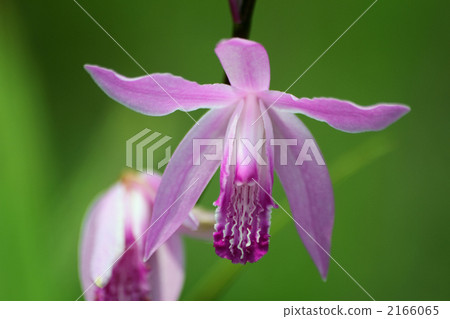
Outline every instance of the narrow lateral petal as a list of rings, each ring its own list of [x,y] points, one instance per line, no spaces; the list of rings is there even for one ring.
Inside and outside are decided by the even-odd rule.
[[[272,120],[275,139],[289,139],[297,141],[297,145],[287,145],[286,163],[281,160],[280,147],[275,147],[275,169],[286,193],[298,233],[317,267],[322,277],[326,278],[329,266],[329,255],[332,231],[334,220],[334,203],[332,187],[327,167],[318,163],[317,158],[311,156],[311,160],[307,160],[299,165],[298,159],[307,140],[315,142],[311,134],[304,125],[295,115],[270,109],[269,114]]]
[[[195,146],[196,141],[204,139],[224,139],[227,125],[233,108],[225,108],[217,110],[212,110],[206,113],[184,138],[177,148],[165,170],[155,201],[150,229],[146,239],[146,260],[150,257],[160,245],[166,241],[183,223],[220,164],[220,159],[214,160],[206,160],[203,154],[213,154],[217,152],[215,145]]]
[[[330,98],[312,98],[314,99],[302,98],[298,99],[293,95],[277,91],[270,91],[262,93],[263,100],[269,105],[274,104],[277,109],[306,115],[317,120],[322,121],[339,130],[352,133],[382,130],[409,112],[410,108],[404,105],[388,104],[379,104],[367,107],[361,107],[351,102]]]
[[[266,50],[261,44],[248,40],[237,38],[233,38],[228,40],[222,40],[216,47],[215,51],[232,86],[245,91],[257,92],[269,89],[270,79],[270,68],[269,59]]]
[[[182,241],[179,235],[175,234],[166,241],[152,256],[149,261],[151,271],[150,280],[151,293],[152,300],[174,301],[178,299],[183,287],[185,275],[184,270],[184,255]]]
[[[274,160],[274,156],[273,147],[270,142],[273,141],[274,137],[273,127],[272,122],[267,111],[266,113],[267,105],[266,107],[261,100],[259,103],[262,120],[263,120],[264,126],[265,141],[264,145],[265,151],[265,155],[264,159],[267,164],[266,166],[260,167],[259,178],[259,182],[265,189],[269,194],[272,194],[273,180]],[[266,172],[261,172],[264,170]]]
[[[223,84],[209,84],[201,85],[195,82],[186,80],[181,77],[165,73],[163,74],[157,73],[145,76],[134,78],[128,78],[116,73],[112,70],[106,69],[98,66],[86,65],[85,68],[90,73],[94,80],[105,93],[118,102],[136,111],[147,115],[156,116],[166,115],[177,110],[190,111],[201,108],[217,108],[227,106],[233,103],[236,98],[236,93],[230,86]]]

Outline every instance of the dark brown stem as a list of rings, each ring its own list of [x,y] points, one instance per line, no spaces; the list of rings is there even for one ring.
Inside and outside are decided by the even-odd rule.
[[[232,36],[242,38],[248,39],[250,34],[252,15],[253,17],[253,12],[256,0],[243,0],[239,11],[240,17],[240,23],[233,23],[233,29]]]
[[[251,24],[254,8],[256,0],[243,0],[241,5],[239,9],[239,14],[240,20],[239,22],[233,21],[233,26],[232,37],[237,37],[241,38],[248,39],[250,34]],[[223,81],[225,84],[229,84],[226,74]]]

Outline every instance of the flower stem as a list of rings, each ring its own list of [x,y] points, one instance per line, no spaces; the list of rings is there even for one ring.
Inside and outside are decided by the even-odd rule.
[[[238,1],[229,0],[232,13],[233,23],[232,37],[237,37],[247,39],[249,38],[254,7],[257,0],[242,0],[242,2]],[[223,83],[230,84],[226,75],[224,77]]]
[[[248,39],[250,34],[252,16],[256,0],[243,0],[238,12],[239,12],[239,20],[235,20],[233,25],[233,29],[232,36],[242,38]]]

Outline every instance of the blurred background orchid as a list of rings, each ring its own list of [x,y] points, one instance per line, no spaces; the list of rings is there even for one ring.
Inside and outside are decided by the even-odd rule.
[[[162,178],[158,175],[138,174],[129,172],[123,175],[120,181],[115,184],[96,200],[86,215],[82,229],[79,251],[79,269],[84,298],[87,300],[104,301],[118,300],[123,301],[177,300],[182,290],[185,276],[184,265],[184,250],[181,235],[186,234],[200,238],[205,237],[203,232],[207,229],[212,233],[214,224],[214,215],[198,208],[193,209],[179,228],[148,260],[144,262],[144,241],[142,237],[147,233],[157,231],[152,222],[153,204]]]

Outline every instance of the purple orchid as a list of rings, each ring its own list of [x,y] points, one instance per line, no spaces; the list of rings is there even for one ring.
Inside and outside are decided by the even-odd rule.
[[[157,230],[150,228],[153,203],[161,178],[157,176],[141,175],[131,175],[127,174],[96,201],[85,218],[80,245],[80,277],[86,300],[177,300],[182,288],[184,280],[183,249],[180,234],[186,231],[192,233],[197,226],[197,221],[193,215],[189,216],[179,231],[171,235],[157,250],[148,261],[144,262],[144,247],[143,240],[139,240],[145,231],[151,232]]]
[[[255,42],[238,38],[219,42],[215,51],[227,75],[231,85],[219,84],[201,85],[170,74],[157,74],[131,79],[97,66],[85,66],[95,81],[110,97],[134,110],[149,115],[158,116],[168,114],[176,110],[189,111],[201,108],[213,109],[204,115],[185,137],[174,153],[165,171],[154,207],[153,220],[158,220],[158,231],[148,233],[146,245],[146,258],[150,257],[179,227],[197,201],[220,164],[217,160],[204,161],[201,165],[194,165],[198,158],[213,151],[214,146],[205,146],[199,154],[193,153],[193,143],[198,139],[248,140],[253,144],[273,139],[296,140],[298,144],[287,147],[286,164],[280,159],[282,147],[273,148],[268,143],[264,143],[258,154],[267,165],[262,165],[254,157],[248,160],[249,151],[241,142],[234,146],[228,144],[224,147],[220,178],[220,194],[217,201],[216,222],[214,237],[214,246],[217,254],[236,263],[256,262],[268,251],[270,216],[274,202],[271,197],[273,181],[273,168],[277,172],[286,193],[298,232],[320,273],[324,279],[328,273],[331,235],[334,221],[334,203],[332,187],[327,167],[307,160],[301,165],[296,165],[296,159],[305,141],[313,139],[312,135],[294,113],[299,113],[327,123],[337,129],[351,133],[381,130],[397,120],[410,110],[407,106],[382,104],[369,107],[360,107],[350,102],[327,98],[299,99],[292,95],[277,91],[269,90],[270,70],[268,55],[263,46]]]

